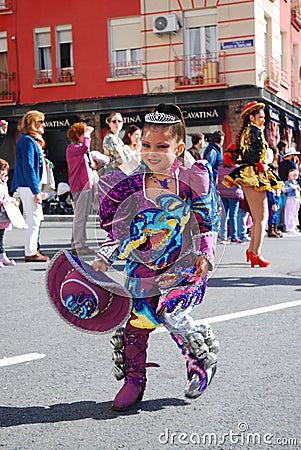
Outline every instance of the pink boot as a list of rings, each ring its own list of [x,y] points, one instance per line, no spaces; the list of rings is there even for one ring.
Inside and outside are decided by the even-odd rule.
[[[16,263],[12,258],[11,260],[7,257],[6,253],[2,253],[1,255],[0,253],[0,263],[5,266],[12,266],[16,265]]]
[[[112,409],[116,411],[125,411],[131,408],[138,402],[142,400],[147,381],[145,368],[151,366],[159,366],[155,364],[146,364],[146,352],[149,334],[150,330],[144,329],[134,329],[134,331],[132,326],[130,331],[125,330],[123,338],[124,342],[124,359],[122,365],[122,351],[118,350],[113,353],[113,358],[117,365],[113,370],[123,368],[125,375],[125,380],[123,386],[116,396],[113,403]],[[114,373],[118,379],[121,379],[122,375]]]

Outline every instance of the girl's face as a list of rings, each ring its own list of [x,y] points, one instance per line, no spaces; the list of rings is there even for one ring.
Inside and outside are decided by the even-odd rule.
[[[133,134],[129,136],[131,141],[132,145],[137,146],[137,145],[139,142],[141,138],[141,132],[140,130],[136,130]]]
[[[7,176],[8,176],[8,172],[6,168],[1,168],[0,171],[0,177],[1,181],[4,181]]]
[[[111,130],[114,134],[118,134],[118,132],[122,129],[123,125],[123,120],[121,115],[119,114],[115,114],[111,119],[109,123],[109,126]]]
[[[298,176],[298,175],[297,171],[292,171],[294,172],[290,172],[288,176],[289,179],[293,181],[297,180]]]
[[[163,172],[168,171],[177,156],[178,156],[183,152],[185,145],[183,142],[179,142],[170,136],[169,128],[164,129],[155,127],[147,127],[143,132],[141,146],[141,157],[143,161],[149,168],[153,172]]]
[[[259,112],[254,115],[252,114],[250,114],[250,119],[251,123],[252,123],[258,127],[261,128],[264,126],[265,120],[265,114],[264,110],[260,110]]]

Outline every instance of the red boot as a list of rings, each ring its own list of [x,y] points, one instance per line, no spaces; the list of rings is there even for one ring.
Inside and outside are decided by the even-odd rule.
[[[137,331],[124,331],[124,359],[123,364],[125,376],[125,381],[123,386],[114,399],[112,409],[116,411],[126,411],[132,407],[138,402],[142,400],[147,381],[145,368],[151,366],[159,366],[156,364],[146,364],[146,353],[149,334],[151,330],[145,329],[137,329]],[[116,362],[120,364],[120,359]]]

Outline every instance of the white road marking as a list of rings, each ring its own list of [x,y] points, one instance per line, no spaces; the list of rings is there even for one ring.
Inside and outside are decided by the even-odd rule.
[[[199,325],[202,323],[206,322],[211,324],[240,318],[252,316],[256,315],[275,311],[293,307],[300,306],[301,304],[301,299],[296,301],[288,302],[284,303],[276,304],[264,307],[257,308],[249,310],[239,311],[235,313],[231,313],[223,315],[210,317],[199,320],[194,321],[195,325]],[[163,328],[157,328],[154,332],[156,333],[167,332],[164,326]]]
[[[299,306],[301,305],[301,300],[291,302],[283,303],[257,308],[249,310],[240,311],[235,313],[231,313],[223,315],[210,317],[203,319],[194,321],[196,325],[206,322],[211,324],[240,318],[252,316],[256,315],[275,311],[289,308]],[[0,359],[0,367],[2,367],[31,361],[44,358],[47,355],[40,353],[31,353],[22,355]],[[164,326],[155,330],[154,329],[154,333],[158,333],[167,332]]]
[[[11,357],[0,359],[0,367],[2,367],[17,364],[31,361],[43,358],[47,355],[40,353],[30,353],[28,354],[27,354]]]

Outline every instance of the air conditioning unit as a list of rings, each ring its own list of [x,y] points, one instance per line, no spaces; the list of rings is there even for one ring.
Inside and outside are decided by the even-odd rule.
[[[153,32],[157,34],[172,33],[177,33],[180,27],[179,21],[177,16],[176,13],[169,13],[171,14],[166,14],[154,17],[153,20]]]

